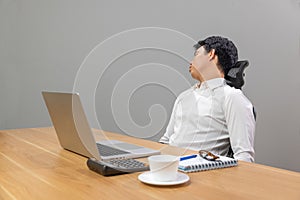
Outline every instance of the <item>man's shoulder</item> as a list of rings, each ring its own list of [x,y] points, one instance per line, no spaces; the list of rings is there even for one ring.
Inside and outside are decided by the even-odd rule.
[[[225,84],[224,89],[225,96],[231,96],[240,95],[244,95],[243,92],[239,89],[237,89],[228,85],[226,85]]]
[[[251,103],[249,99],[245,96],[242,90],[226,85],[224,88],[225,97],[225,101],[231,101],[235,102],[236,101],[240,102],[242,101],[246,102]]]

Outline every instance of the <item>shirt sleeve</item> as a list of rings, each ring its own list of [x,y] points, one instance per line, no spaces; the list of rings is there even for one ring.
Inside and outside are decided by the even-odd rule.
[[[254,162],[254,154],[255,156],[254,147],[255,121],[253,110],[253,106],[251,103],[244,95],[240,90],[236,90],[225,98],[225,106],[224,110],[229,134],[231,147],[234,154],[234,158],[245,161],[250,162]]]
[[[166,131],[162,137],[160,138],[159,142],[167,144],[169,144],[169,140],[172,134],[174,134],[175,117],[175,115],[178,103],[178,98],[177,98],[174,104],[172,112],[170,118],[169,123],[166,129]]]

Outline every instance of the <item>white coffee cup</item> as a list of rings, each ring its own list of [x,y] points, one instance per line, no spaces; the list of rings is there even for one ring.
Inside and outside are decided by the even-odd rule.
[[[177,176],[177,172],[179,163],[179,157],[170,155],[156,155],[148,157],[151,175],[153,180],[158,181],[166,182],[168,181],[172,181],[176,180]]]

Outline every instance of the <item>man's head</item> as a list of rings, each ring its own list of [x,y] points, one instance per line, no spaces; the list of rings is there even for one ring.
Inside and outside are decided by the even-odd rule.
[[[194,78],[199,80],[199,76],[202,81],[204,81],[213,78],[219,77],[223,77],[234,65],[238,59],[238,52],[236,46],[229,39],[218,36],[212,36],[200,41],[194,45],[195,50],[195,56],[191,64],[190,69],[191,73]]]

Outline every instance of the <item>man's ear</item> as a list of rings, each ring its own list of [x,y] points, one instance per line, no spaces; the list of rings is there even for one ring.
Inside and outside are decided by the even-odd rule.
[[[216,55],[215,53],[215,49],[212,49],[209,53],[209,59],[211,60],[215,59]]]

